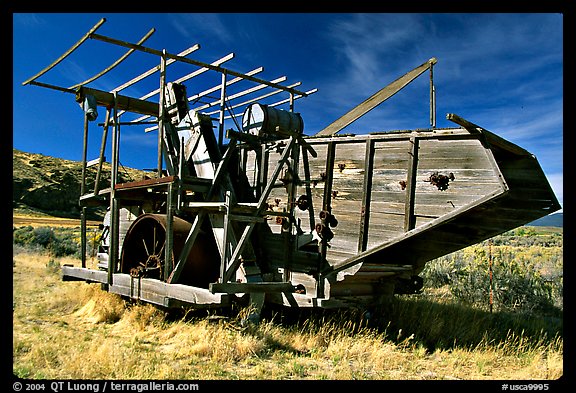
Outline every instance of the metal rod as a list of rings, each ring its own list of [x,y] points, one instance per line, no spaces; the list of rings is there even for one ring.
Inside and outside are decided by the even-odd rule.
[[[36,79],[44,74],[54,67],[67,57],[91,36],[107,19],[103,18],[93,26],[86,34],[67,51],[55,61],[32,77],[22,83],[22,85],[25,85]]]
[[[78,87],[89,83],[95,80],[104,75],[116,67],[135,51],[134,49],[129,49],[128,51],[109,66],[97,74],[86,80],[82,82],[70,87],[70,89],[74,89]],[[153,27],[148,33],[141,38],[138,42],[139,45],[143,44],[155,31]]]

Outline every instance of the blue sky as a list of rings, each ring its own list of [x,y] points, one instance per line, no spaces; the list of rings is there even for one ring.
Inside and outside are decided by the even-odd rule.
[[[563,204],[563,17],[560,13],[496,13],[402,14],[318,13],[168,14],[14,13],[13,19],[13,146],[18,149],[78,161],[82,156],[83,114],[73,95],[36,86],[22,86],[22,82],[34,75],[60,56],[102,18],[108,20],[98,29],[99,34],[135,43],[152,28],[157,29],[144,46],[176,54],[198,43],[201,48],[187,57],[209,63],[234,52],[235,57],[222,65],[237,72],[247,72],[261,66],[265,69],[255,76],[270,80],[286,75],[285,85],[302,82],[297,88],[302,91],[318,89],[316,93],[295,102],[295,110],[303,117],[306,134],[314,134],[390,82],[433,57],[439,61],[434,67],[437,107],[437,127],[454,127],[445,117],[446,113],[454,113],[525,148],[537,157],[559,200]],[[341,132],[362,134],[370,132],[429,127],[429,80],[427,72],[400,92],[346,128]],[[127,49],[89,39],[84,45],[37,81],[69,88],[91,77],[121,56]],[[154,168],[156,164],[156,132],[145,133],[143,126],[122,128],[120,161],[125,167]],[[157,56],[137,52],[112,71],[87,86],[109,91],[158,64]],[[220,84],[220,74],[208,72],[185,82],[189,95]],[[98,120],[90,124],[88,160],[98,157],[102,129],[96,124],[104,121],[105,109],[100,107]],[[126,95],[138,98],[159,87],[159,78],[156,74],[122,91]],[[167,68],[167,81],[174,80],[195,70],[194,66],[174,64]],[[229,87],[228,95],[252,87],[244,82]],[[276,102],[288,97],[277,95],[263,102]],[[236,128],[230,121],[225,128]],[[128,113],[123,120],[135,118]],[[157,95],[150,99],[157,102]]]

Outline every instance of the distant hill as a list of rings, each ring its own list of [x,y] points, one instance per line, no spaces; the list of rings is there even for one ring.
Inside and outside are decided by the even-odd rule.
[[[40,154],[24,152],[13,148],[13,209],[20,209],[30,211],[36,211],[59,217],[79,218],[81,210],[79,203],[82,175],[82,162],[66,160]],[[119,174],[120,181],[124,182],[142,179],[145,172],[129,168],[124,168]],[[100,182],[101,190],[110,186],[110,164],[104,164]],[[96,167],[87,168],[87,190],[93,190],[97,171]],[[106,211],[102,209],[89,209],[88,214],[90,219],[101,219]]]
[[[538,226],[559,227],[563,227],[563,213],[554,213],[549,215],[548,215],[534,221],[525,225],[532,226]]]

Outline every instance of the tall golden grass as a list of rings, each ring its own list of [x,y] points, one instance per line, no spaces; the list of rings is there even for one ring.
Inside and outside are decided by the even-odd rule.
[[[66,263],[65,258],[54,260],[51,256],[20,251],[14,255],[13,278],[14,283],[13,370],[18,377],[37,379],[88,379],[273,380],[434,380],[451,379],[474,380],[555,380],[563,375],[563,333],[538,322],[499,313],[491,314],[455,304],[408,297],[397,299],[388,314],[375,315],[368,322],[355,311],[316,313],[304,312],[291,319],[269,311],[258,325],[241,324],[243,311],[228,318],[210,318],[206,315],[192,312],[174,316],[150,305],[128,303],[119,297],[101,290],[99,285],[61,281],[57,266]]]

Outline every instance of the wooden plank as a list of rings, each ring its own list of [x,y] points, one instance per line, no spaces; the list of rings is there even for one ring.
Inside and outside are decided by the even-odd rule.
[[[280,292],[289,293],[294,292],[294,286],[289,282],[264,282],[242,283],[234,283],[230,282],[228,283],[211,283],[209,286],[209,290],[213,293],[225,293],[229,294],[238,293],[267,293]]]
[[[106,271],[90,269],[83,267],[76,267],[69,265],[63,265],[61,269],[62,273],[62,281],[85,281],[90,282],[107,283],[108,275]]]
[[[132,182],[120,183],[116,184],[115,189],[117,190],[134,189],[151,187],[156,186],[162,186],[177,181],[177,176],[164,176],[166,177],[148,179],[137,181]]]
[[[195,305],[200,305],[222,306],[228,304],[229,300],[226,295],[212,293],[207,289],[180,284],[169,284],[153,279],[139,278],[134,278],[127,274],[122,274],[118,273],[114,275],[114,284],[108,287],[109,292],[163,306],[168,306],[172,299]]]

